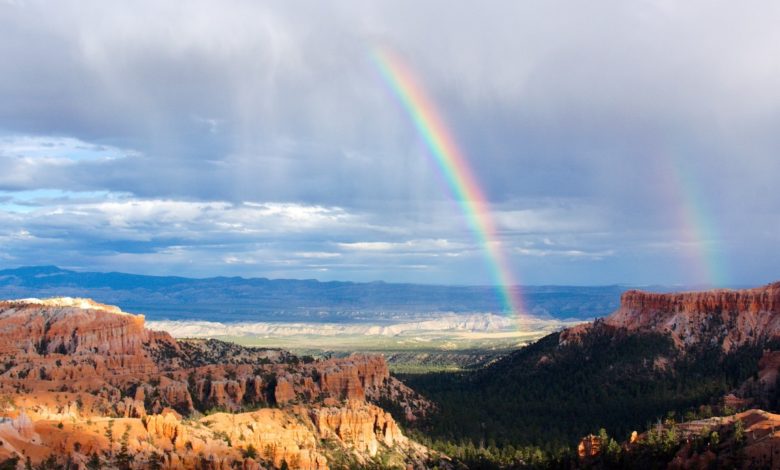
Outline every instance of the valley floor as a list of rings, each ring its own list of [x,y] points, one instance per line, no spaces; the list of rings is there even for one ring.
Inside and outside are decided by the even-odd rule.
[[[354,353],[384,354],[392,371],[399,373],[416,373],[466,370],[484,366],[523,346],[529,344],[550,333],[581,322],[536,319],[519,323],[504,317],[488,314],[469,315],[448,315],[425,320],[391,324],[309,323],[224,323],[197,321],[148,321],[150,328],[169,332],[178,338],[213,338],[246,346],[284,349],[300,355],[325,356],[337,357]]]

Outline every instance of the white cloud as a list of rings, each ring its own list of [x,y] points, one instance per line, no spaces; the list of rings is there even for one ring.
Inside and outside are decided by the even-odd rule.
[[[332,252],[295,252],[295,256],[302,258],[313,259],[325,259],[338,258],[342,256],[342,253]]]
[[[320,205],[307,205],[292,203],[268,203],[244,202],[244,205],[249,208],[253,212],[262,217],[274,217],[283,219],[302,226],[313,226],[322,223],[336,223],[349,220],[352,216],[343,209],[339,207],[324,207]]]
[[[517,247],[514,251],[520,255],[538,257],[542,257],[555,256],[567,258],[576,258],[601,259],[615,255],[615,250],[591,251],[586,251],[574,249],[561,249],[559,250],[549,249],[529,248]]]
[[[460,250],[466,248],[466,245],[459,243],[455,243],[445,239],[416,239],[399,242],[373,241],[348,242],[338,244],[338,246],[346,250],[370,252],[395,252],[399,251],[418,252],[430,252]]]
[[[234,256],[227,256],[223,258],[224,262],[229,265],[238,264],[252,265],[257,264],[256,260],[250,258]]]
[[[360,219],[341,208],[289,203],[253,203],[237,204],[221,201],[188,201],[161,199],[140,199],[124,194],[104,194],[69,192],[34,191],[10,195],[5,202],[0,203],[0,214],[15,217],[16,223],[23,224],[31,234],[51,234],[65,229],[75,235],[102,239],[106,242],[128,240],[142,241],[167,240],[187,240],[191,243],[250,243],[291,234],[319,234],[323,231],[344,232],[357,229],[365,225]],[[327,256],[318,251],[310,256]]]
[[[503,210],[495,211],[492,215],[499,229],[517,233],[548,233],[593,231],[603,229],[606,225],[604,218],[598,209],[592,206],[576,205],[569,207],[540,207],[518,210]]]
[[[108,145],[101,145],[89,143],[73,137],[28,135],[14,135],[0,136],[0,156],[14,157],[27,164],[35,164],[37,160],[52,164],[63,164],[87,160],[110,160],[132,156],[138,156],[137,152]]]
[[[407,245],[403,243],[379,242],[351,242],[349,243],[339,243],[340,247],[351,250],[366,251],[387,251],[403,246]]]

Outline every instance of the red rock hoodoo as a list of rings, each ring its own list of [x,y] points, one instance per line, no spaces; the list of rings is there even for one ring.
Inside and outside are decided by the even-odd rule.
[[[324,470],[335,450],[361,463],[381,452],[394,452],[410,464],[424,460],[429,450],[405,438],[391,415],[369,401],[392,400],[412,419],[425,413],[430,404],[391,376],[383,356],[358,355],[337,359],[303,361],[284,351],[242,347],[213,340],[176,341],[168,333],[145,330],[143,316],[124,313],[120,309],[84,299],[59,298],[0,302],[0,396],[5,407],[1,411],[13,419],[0,424],[0,458],[30,457],[35,465],[50,454],[67,455],[83,466],[94,451],[106,460],[118,447],[120,436],[127,432],[129,449],[136,455],[132,468],[144,468],[158,455],[164,468],[255,468],[286,465],[290,468]],[[117,442],[107,441],[111,425]]]

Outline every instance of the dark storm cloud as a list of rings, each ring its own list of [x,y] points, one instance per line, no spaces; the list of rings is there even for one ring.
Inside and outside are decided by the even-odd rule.
[[[483,2],[480,6],[449,2],[172,2],[22,1],[0,2],[0,135],[0,208],[6,221],[3,257],[10,264],[49,264],[139,270],[234,273],[337,277],[485,282],[480,254],[445,183],[407,117],[372,65],[370,54],[375,45],[390,46],[406,58],[440,108],[491,201],[505,247],[523,280],[530,282],[707,282],[673,271],[707,246],[732,267],[733,281],[758,282],[775,277],[772,251],[780,202],[775,190],[780,112],[778,6],[770,2],[659,2]],[[287,204],[288,223],[260,216],[244,203]],[[325,224],[303,224],[317,207],[345,215]],[[689,237],[695,212],[715,227]],[[186,214],[181,220],[137,208],[156,206]],[[126,210],[138,216],[119,227]],[[39,191],[64,191],[64,198]]]

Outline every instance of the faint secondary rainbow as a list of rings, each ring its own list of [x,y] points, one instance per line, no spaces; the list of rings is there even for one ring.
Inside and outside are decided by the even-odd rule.
[[[372,57],[382,77],[402,104],[431,153],[444,176],[465,216],[470,227],[482,248],[504,308],[511,314],[522,315],[526,312],[522,299],[519,284],[515,281],[498,239],[495,224],[490,215],[490,207],[466,159],[448,130],[432,102],[428,97],[411,71],[400,58],[391,51],[383,48],[375,48]]]
[[[728,283],[726,262],[720,251],[718,230],[702,197],[697,180],[688,172],[680,160],[667,155],[670,188],[668,188],[673,201],[672,205],[678,208],[678,225],[682,232],[686,248],[685,259],[695,265],[688,267],[696,282],[700,282],[710,287],[725,287]]]

